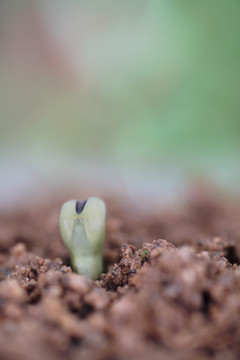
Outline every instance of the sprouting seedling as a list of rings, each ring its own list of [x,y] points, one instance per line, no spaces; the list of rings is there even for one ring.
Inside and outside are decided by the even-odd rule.
[[[60,231],[63,241],[69,252],[71,257],[72,265],[75,271],[80,274],[85,275],[92,280],[96,280],[103,271],[103,258],[102,254],[105,240],[105,227],[106,207],[104,201],[96,197],[91,197],[86,200],[81,201],[71,200],[64,203],[61,210],[60,217]]]

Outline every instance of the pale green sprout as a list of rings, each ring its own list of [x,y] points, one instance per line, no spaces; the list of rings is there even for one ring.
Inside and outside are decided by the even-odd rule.
[[[86,200],[82,201],[71,200],[64,203],[61,210],[60,217],[60,231],[63,241],[71,256],[71,260],[73,268],[77,273],[84,275],[93,280],[96,280],[103,271],[103,250],[105,239],[105,227],[106,207],[104,201],[96,197],[91,197]]]

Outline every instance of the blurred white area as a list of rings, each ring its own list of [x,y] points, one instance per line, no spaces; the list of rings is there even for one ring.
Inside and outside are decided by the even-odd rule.
[[[6,163],[1,165],[0,207],[0,211],[16,211],[16,208],[22,209],[33,205],[47,202],[55,199],[59,195],[61,199],[65,194],[74,197],[79,193],[86,196],[95,195],[99,196],[116,197],[123,199],[137,208],[139,205],[139,201],[146,202],[143,212],[154,208],[172,204],[185,193],[184,184],[184,176],[174,170],[164,172],[162,167],[161,171],[145,167],[144,171],[138,168],[134,168],[114,166],[112,163],[106,163],[95,161],[91,158],[72,163],[67,159],[63,159],[62,163],[54,166],[54,170],[48,166],[48,163],[35,165],[14,160],[9,163],[9,158]]]

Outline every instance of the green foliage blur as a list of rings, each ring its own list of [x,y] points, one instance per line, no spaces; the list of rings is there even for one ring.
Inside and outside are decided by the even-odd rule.
[[[211,0],[205,1],[183,0],[93,1],[22,1],[5,0],[0,2],[0,106],[1,110],[0,127],[0,161],[15,157],[36,164],[48,164],[53,168],[64,160],[74,162],[92,158],[122,166],[143,168],[177,167],[191,173],[218,171],[235,176],[239,174],[238,155],[240,148],[240,40],[240,2],[236,0]]]

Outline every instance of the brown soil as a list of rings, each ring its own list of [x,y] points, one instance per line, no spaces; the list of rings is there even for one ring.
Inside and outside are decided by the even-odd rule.
[[[2,215],[0,221],[0,360],[104,359],[108,360],[137,359],[178,359],[182,360],[215,359],[240,359],[240,202],[225,199],[217,193],[203,189],[195,189],[184,204],[172,211],[164,211],[139,217],[131,207],[115,200],[105,199],[108,207],[107,238],[104,256],[107,270],[96,283],[71,271],[69,256],[61,241],[58,228],[58,219],[61,201],[9,215]]]

